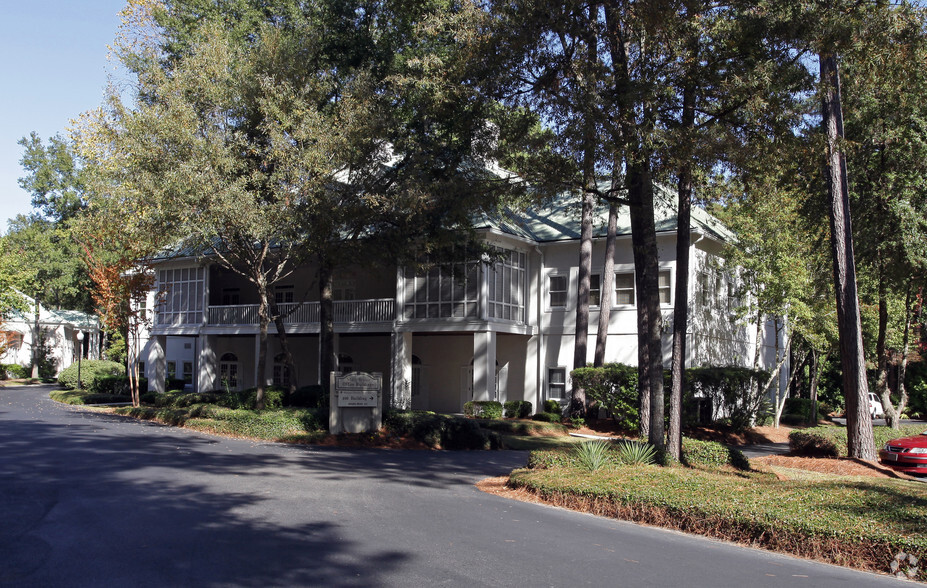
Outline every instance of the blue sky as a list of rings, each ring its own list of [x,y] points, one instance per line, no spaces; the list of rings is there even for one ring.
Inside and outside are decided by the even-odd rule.
[[[115,37],[119,23],[118,13],[125,5],[125,0],[87,0],[80,2],[69,0],[4,0],[0,27],[0,183],[0,231],[5,232],[8,219],[31,211],[30,196],[19,187],[17,180],[24,174],[20,165],[22,150],[16,141],[35,130],[43,140],[57,133],[65,134],[70,121],[81,113],[101,104],[108,73],[114,72],[116,64],[107,60],[108,46]]]

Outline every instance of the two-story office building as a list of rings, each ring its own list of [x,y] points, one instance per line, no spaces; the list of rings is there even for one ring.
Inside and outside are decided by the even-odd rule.
[[[400,267],[349,267],[336,270],[334,282],[335,357],[338,371],[383,372],[393,404],[446,412],[459,412],[468,400],[529,400],[536,408],[545,398],[568,398],[573,360],[580,232],[578,206],[566,198],[546,208],[512,216],[506,221],[487,221],[478,228],[484,239],[504,253],[500,261],[463,260],[454,269],[449,266],[419,273]],[[155,313],[141,356],[151,389],[163,390],[165,378],[181,378],[195,391],[256,387],[259,334],[257,295],[251,284],[206,257],[163,258],[156,266],[156,291],[148,300]],[[735,320],[732,273],[724,271],[722,249],[731,236],[717,220],[698,208],[693,211],[689,277],[690,328],[688,365],[751,365],[759,343],[763,368],[775,366],[777,333],[770,323],[756,342],[756,330]],[[298,386],[319,383],[319,308],[315,267],[300,267],[276,289],[276,301],[282,312],[297,373],[287,370],[273,324],[270,328],[266,384],[285,385],[294,380]],[[626,207],[620,212],[614,265],[615,277],[607,345],[607,362],[637,363],[636,298],[629,218]],[[669,361],[672,307],[676,280],[674,211],[666,207],[656,213],[660,263],[660,298],[665,320],[664,350]],[[607,208],[601,207],[595,223],[589,341],[594,341],[601,295]],[[590,363],[595,344],[589,344]]]

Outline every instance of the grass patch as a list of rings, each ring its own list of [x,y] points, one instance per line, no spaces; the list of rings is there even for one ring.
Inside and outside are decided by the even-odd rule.
[[[569,508],[691,532],[862,569],[888,572],[893,557],[901,551],[922,558],[927,555],[927,485],[903,480],[813,478],[784,481],[769,473],[739,471],[731,468],[632,466],[611,462],[592,473],[580,466],[569,452],[533,452],[528,468],[513,471],[508,485],[529,490],[549,502]]]
[[[502,444],[505,449],[516,450],[526,450],[530,451],[541,450],[553,450],[570,448],[583,441],[582,439],[565,435],[561,436],[510,435],[502,434]]]

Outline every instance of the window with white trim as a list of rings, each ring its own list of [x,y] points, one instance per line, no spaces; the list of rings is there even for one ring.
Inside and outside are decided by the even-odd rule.
[[[615,296],[614,305],[635,305],[635,277],[633,272],[620,272],[615,274]]]
[[[592,307],[597,307],[601,305],[601,276],[598,274],[592,274],[590,277],[589,304]]]
[[[658,276],[659,300],[661,304],[667,305],[671,303],[672,296],[671,287],[671,274],[670,270],[660,270]]]
[[[555,368],[548,368],[548,391],[547,398],[554,398],[559,399],[566,398],[566,368],[562,367],[557,367]]]
[[[161,298],[158,310],[158,323],[164,325],[194,324],[202,322],[203,314],[203,301],[205,285],[205,272],[203,267],[191,267],[159,270],[158,275],[158,286]]]
[[[561,308],[566,308],[567,298],[568,276],[564,275],[550,275],[548,279],[549,305],[550,309]]]

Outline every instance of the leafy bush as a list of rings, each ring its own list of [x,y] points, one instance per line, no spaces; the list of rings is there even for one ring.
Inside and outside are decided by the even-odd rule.
[[[503,414],[503,406],[500,402],[494,401],[470,401],[464,404],[464,414],[469,417],[489,419],[495,419],[502,418]]]
[[[602,468],[609,463],[609,453],[611,449],[611,442],[604,440],[593,440],[580,443],[574,447],[575,459],[579,466],[589,471],[595,471]]]
[[[81,382],[88,390],[95,385],[95,381],[100,377],[125,374],[125,367],[117,363],[105,360],[83,360],[80,364],[80,376]],[[76,389],[78,386],[78,364],[75,363],[64,369],[58,377],[58,383],[63,387],[69,389]]]
[[[221,393],[217,401],[219,405],[234,409],[248,409],[252,410],[255,408],[257,399],[257,388],[251,388],[239,391],[231,390]],[[285,391],[279,387],[269,386],[264,389],[264,409],[271,409],[281,407]]]
[[[527,418],[531,415],[533,408],[531,401],[507,401],[504,405],[504,416],[507,418],[517,418],[522,419]]]
[[[727,465],[743,470],[750,470],[749,461],[739,449],[728,447],[718,442],[697,440],[684,437],[682,441],[682,453],[681,460],[683,464],[692,467],[698,466],[715,468]]]
[[[30,377],[30,372],[28,368],[17,364],[7,364],[2,366],[2,374],[6,377],[14,379],[25,379]]]
[[[789,435],[789,442],[790,452],[795,455],[801,456],[820,457],[837,457],[841,454],[838,444],[839,435],[831,435],[829,431],[837,431],[837,427],[831,427],[827,434],[823,434],[818,428],[792,431]],[[843,435],[844,447],[846,442],[845,430]]]
[[[283,406],[303,407],[312,408],[327,408],[329,405],[329,398],[324,393],[322,386],[317,384],[305,386],[298,388],[291,394],[285,394],[283,398]]]
[[[501,438],[498,433],[484,430],[477,421],[465,418],[441,415],[427,411],[408,411],[390,410],[384,415],[383,426],[388,432],[402,436],[410,436],[429,447],[455,450],[466,449],[496,449],[501,447]]]
[[[186,386],[186,381],[181,378],[166,378],[165,383],[165,389],[169,391],[176,390],[183,390]]]
[[[563,412],[563,407],[559,400],[553,399],[549,399],[544,402],[543,407],[544,408],[543,412],[550,413],[556,413],[562,416]]]
[[[703,367],[686,369],[686,391],[684,412],[692,414],[694,405],[700,397],[709,399],[712,407],[716,407],[735,431],[743,431],[753,424],[762,411],[765,394],[761,393],[754,394],[754,390],[763,386],[770,375],[766,371],[739,367]]]
[[[627,430],[636,430],[640,424],[638,408],[638,376],[637,367],[613,363],[598,367],[577,368],[570,373],[574,386],[584,388],[587,398],[607,410],[611,417]]]
[[[129,396],[131,391],[129,379],[127,375],[109,375],[96,378],[93,382],[86,386],[89,391],[94,393],[124,396]],[[141,395],[147,392],[147,380],[144,378],[139,378],[139,389]]]
[[[542,413],[538,413],[532,416],[531,419],[538,421],[552,423],[560,423],[563,417],[561,413],[544,412]]]

